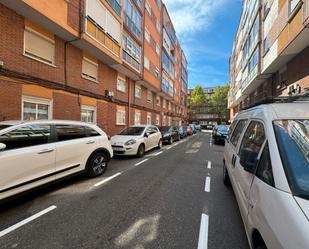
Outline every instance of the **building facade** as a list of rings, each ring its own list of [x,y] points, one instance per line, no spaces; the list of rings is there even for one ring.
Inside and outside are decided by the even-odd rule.
[[[230,86],[229,99],[229,106],[231,119],[242,109],[268,97],[288,96],[299,95],[306,95],[309,91],[309,0],[244,0],[241,18],[233,46],[233,50],[230,59],[230,69],[229,82]]]
[[[22,119],[26,120],[41,119],[57,119],[80,120],[99,124],[108,134],[113,135],[129,125],[140,124],[154,124],[159,125],[178,124],[186,120],[186,104],[187,86],[187,63],[175,33],[165,35],[166,24],[173,31],[172,22],[164,23],[164,16],[168,15],[165,5],[159,0],[27,0],[0,0],[0,29],[2,35],[0,41],[0,120]],[[164,39],[173,39],[174,43],[173,52],[176,59],[171,60],[170,68],[175,68],[169,75],[169,90],[166,91]]]
[[[203,88],[203,91],[206,96],[207,101],[205,105],[191,107],[189,104],[188,109],[188,120],[190,123],[201,124],[199,125],[214,124],[227,123],[229,119],[229,117],[225,115],[223,116],[216,113],[210,100],[211,99],[211,95],[215,93],[217,87],[205,87],[207,88]],[[188,96],[189,98],[191,94],[193,90],[194,89],[188,89]]]

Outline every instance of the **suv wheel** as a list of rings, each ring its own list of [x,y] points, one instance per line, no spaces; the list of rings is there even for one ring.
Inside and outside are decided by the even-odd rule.
[[[223,182],[225,186],[229,186],[231,185],[230,180],[228,173],[228,172],[225,165],[223,165]]]
[[[144,156],[145,152],[145,148],[144,144],[141,144],[138,149],[137,153],[137,157],[141,158],[142,157]]]
[[[107,167],[108,163],[108,160],[106,154],[102,152],[97,152],[89,158],[87,165],[87,175],[90,177],[96,177],[102,175],[105,171]]]

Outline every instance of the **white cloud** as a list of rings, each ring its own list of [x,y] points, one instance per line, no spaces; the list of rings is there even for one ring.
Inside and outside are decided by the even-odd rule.
[[[199,31],[208,29],[213,21],[217,13],[222,10],[223,6],[227,3],[228,0],[174,0],[165,0],[164,2],[167,7],[175,28],[177,33],[181,36],[185,37],[189,34]]]

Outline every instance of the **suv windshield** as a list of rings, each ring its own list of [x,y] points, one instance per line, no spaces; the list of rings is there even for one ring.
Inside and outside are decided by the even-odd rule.
[[[123,130],[123,131],[118,134],[120,135],[136,136],[142,135],[142,134],[145,129],[145,127],[129,127]]]
[[[159,128],[160,132],[166,133],[164,132],[169,132],[171,127],[165,126],[163,126]]]
[[[0,130],[10,127],[10,125],[0,125]]]
[[[281,157],[290,185],[293,194],[304,198],[309,199],[309,120],[279,120],[274,122],[274,128]]]

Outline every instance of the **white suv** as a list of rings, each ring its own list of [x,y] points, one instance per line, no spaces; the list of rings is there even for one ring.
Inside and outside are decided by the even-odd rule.
[[[100,128],[95,125],[80,122],[68,121],[6,121],[0,123],[0,200],[24,191],[78,172],[85,171],[91,178],[103,174],[106,169],[108,162],[113,157],[113,152],[107,136]]]
[[[230,133],[225,146],[224,157],[223,179],[225,184],[231,183],[236,197],[251,249],[302,249],[309,248],[309,156],[309,102],[294,102],[292,103],[277,103],[258,106],[240,113],[235,119],[230,128]]]

